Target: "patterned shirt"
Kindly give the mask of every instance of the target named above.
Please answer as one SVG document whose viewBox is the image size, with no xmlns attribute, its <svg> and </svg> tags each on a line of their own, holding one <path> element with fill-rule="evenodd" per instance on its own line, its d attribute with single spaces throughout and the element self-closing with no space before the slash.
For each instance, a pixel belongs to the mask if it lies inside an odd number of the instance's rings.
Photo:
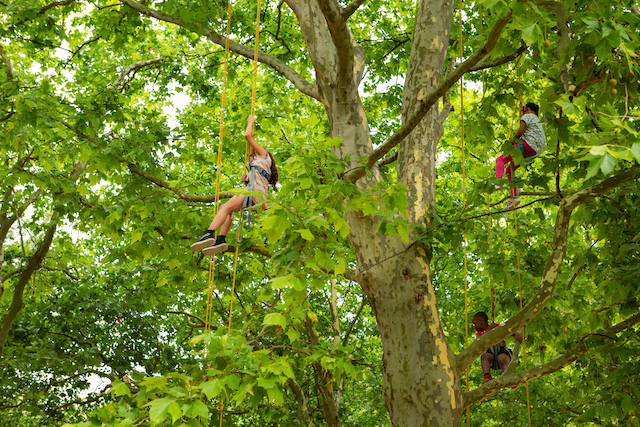
<svg viewBox="0 0 640 427">
<path fill-rule="evenodd" d="M 259 191 L 263 194 L 262 202 L 266 203 L 267 199 L 269 182 L 260 172 L 256 170 L 255 173 L 254 190 Z M 264 157 L 260 157 L 257 153 L 252 160 L 249 165 L 258 167 L 264 170 L 270 174 L 271 172 L 271 167 L 272 163 L 271 158 L 268 154 Z"/>
<path fill-rule="evenodd" d="M 495 349 L 496 351 L 500 349 L 500 347 L 506 347 L 506 344 L 504 340 L 503 341 L 489 348 L 487 351 L 490 352 Z M 493 329 L 488 327 L 488 328 L 483 330 L 476 333 L 476 338 L 478 338 L 487 332 Z M 493 323 L 492 327 L 493 326 L 496 327 L 500 325 L 499 323 Z"/>
<path fill-rule="evenodd" d="M 532 113 L 528 113 L 521 116 L 521 121 L 524 121 L 526 125 L 525 129 L 521 138 L 536 152 L 536 156 L 540 154 L 546 145 L 546 138 L 544 130 L 537 115 Z"/>
</svg>

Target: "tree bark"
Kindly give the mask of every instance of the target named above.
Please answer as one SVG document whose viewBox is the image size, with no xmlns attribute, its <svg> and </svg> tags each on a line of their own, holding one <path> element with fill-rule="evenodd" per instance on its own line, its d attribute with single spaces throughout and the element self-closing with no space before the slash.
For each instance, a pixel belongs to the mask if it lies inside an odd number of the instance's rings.
<svg viewBox="0 0 640 427">
<path fill-rule="evenodd" d="M 1 358 L 8 334 L 12 324 L 15 319 L 24 306 L 23 296 L 25 288 L 33 274 L 47 254 L 57 228 L 58 217 L 55 212 L 51 219 L 43 240 L 34 254 L 30 256 L 26 266 L 20 275 L 15 285 L 11 304 L 4 316 L 0 325 L 0 358 Z"/>
</svg>

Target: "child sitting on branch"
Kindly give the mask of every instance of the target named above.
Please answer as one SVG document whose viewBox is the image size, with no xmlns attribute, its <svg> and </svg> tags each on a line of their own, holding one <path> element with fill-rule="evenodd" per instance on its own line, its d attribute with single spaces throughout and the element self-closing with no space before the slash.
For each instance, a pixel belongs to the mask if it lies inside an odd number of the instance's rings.
<svg viewBox="0 0 640 427">
<path fill-rule="evenodd" d="M 520 150 L 524 158 L 532 158 L 538 156 L 542 151 L 546 144 L 546 135 L 538 117 L 539 107 L 536 103 L 528 103 L 520 109 L 521 116 L 519 128 L 514 136 L 515 141 L 512 145 Z M 504 176 L 506 164 L 507 179 L 511 181 L 513 172 L 521 165 L 514 163 L 514 158 L 510 155 L 503 154 L 496 159 L 495 177 L 500 179 Z M 514 186 L 510 193 L 510 198 L 504 208 L 505 211 L 513 209 L 519 205 L 520 201 L 518 194 L 517 188 Z"/>
<path fill-rule="evenodd" d="M 481 365 L 484 376 L 485 383 L 491 380 L 491 369 L 497 370 L 499 368 L 504 372 L 507 368 L 513 355 L 511 350 L 506 347 L 505 340 L 489 348 L 481 357 Z M 478 312 L 473 316 L 472 320 L 474 328 L 477 332 L 476 339 L 498 326 L 498 323 L 489 324 L 488 315 L 484 312 Z M 522 343 L 522 336 L 517 332 L 512 335 L 518 342 Z"/>
</svg>

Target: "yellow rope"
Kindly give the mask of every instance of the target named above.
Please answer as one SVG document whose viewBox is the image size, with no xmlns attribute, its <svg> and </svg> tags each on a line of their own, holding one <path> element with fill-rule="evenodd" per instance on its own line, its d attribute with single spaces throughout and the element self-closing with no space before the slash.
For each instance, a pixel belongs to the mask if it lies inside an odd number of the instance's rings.
<svg viewBox="0 0 640 427">
<path fill-rule="evenodd" d="M 519 249 L 517 249 L 517 260 L 518 276 L 519 290 L 520 310 L 522 311 L 523 307 L 522 296 L 521 275 L 520 270 L 520 256 Z M 527 359 L 526 352 L 525 339 L 526 327 L 522 327 L 522 347 L 524 370 L 528 369 L 527 368 Z M 530 403 L 528 381 L 526 379 L 525 384 L 526 389 L 527 405 L 528 423 L 529 427 L 531 427 L 531 418 Z M 514 210 L 514 223 L 515 233 L 516 239 L 518 234 L 517 219 L 516 213 Z"/>
<path fill-rule="evenodd" d="M 220 185 L 222 162 L 222 151 L 224 135 L 224 123 L 226 99 L 229 56 L 229 49 L 231 29 L 232 0 L 228 0 L 227 21 L 223 70 L 223 88 L 221 97 L 220 120 L 217 163 L 215 196 L 214 209 L 214 218 L 218 212 L 220 201 Z M 205 333 L 210 333 L 212 320 L 212 297 L 215 278 L 215 255 L 211 255 L 209 262 L 207 304 L 205 320 Z M 220 412 L 220 427 L 222 423 L 224 404 L 222 399 L 217 407 Z M 208 347 L 205 342 L 205 358 L 208 353 Z M 217 229 L 215 235 L 216 240 L 219 233 Z"/>
<path fill-rule="evenodd" d="M 224 408 L 224 404 L 222 400 L 221 400 L 217 408 L 217 409 L 220 413 L 220 421 L 219 426 L 222 427 L 223 414 Z"/>
<path fill-rule="evenodd" d="M 462 209 L 466 209 L 466 185 L 465 162 L 465 150 L 464 127 L 464 93 L 463 78 L 461 75 L 460 80 L 460 100 L 461 122 L 461 134 L 462 156 L 462 177 L 463 185 L 462 194 L 463 204 Z M 469 324 L 468 326 L 468 298 L 467 263 L 467 249 L 466 230 L 463 234 L 464 284 L 464 298 L 465 320 L 465 347 L 468 347 Z M 462 64 L 463 56 L 462 27 L 462 5 L 461 0 L 458 1 L 459 10 L 459 51 L 460 61 Z M 466 416 L 466 420 L 467 426 L 470 426 L 470 409 L 467 405 Z M 466 390 L 469 391 L 469 369 L 467 366 L 466 373 Z"/>
<path fill-rule="evenodd" d="M 518 273 L 519 295 L 520 312 L 523 309 L 522 296 L 521 273 L 520 268 L 520 253 L 517 247 L 517 267 Z M 527 362 L 525 341 L 526 327 L 522 327 L 522 349 L 524 370 L 527 370 Z M 528 380 L 525 381 L 527 404 L 528 426 L 531 427 L 531 421 L 530 398 L 529 393 Z M 515 209 L 514 212 L 514 223 L 515 237 L 517 238 L 518 234 L 517 217 Z M 518 111 L 514 104 L 514 112 L 512 124 L 512 134 L 515 127 L 515 117 L 517 117 Z M 519 102 L 522 106 L 522 93 L 519 96 Z M 519 66 L 521 55 L 518 59 L 517 66 Z M 512 175 L 515 179 L 515 170 L 513 170 Z M 518 75 L 518 83 L 522 80 Z"/>
<path fill-rule="evenodd" d="M 251 115 L 255 115 L 255 106 L 257 87 L 257 76 L 258 54 L 260 26 L 260 22 L 261 0 L 257 0 L 256 22 L 255 41 L 254 48 L 253 71 L 252 89 L 251 110 Z"/>
<path fill-rule="evenodd" d="M 257 71 L 260 24 L 261 1 L 257 0 L 256 23 L 256 29 L 254 49 L 253 70 L 252 88 L 251 107 L 251 115 L 255 115 L 255 108 L 257 88 Z M 239 245 L 242 227 L 242 220 L 240 220 L 237 233 L 235 254 L 234 261 L 234 268 L 231 294 L 229 316 L 228 333 L 230 336 L 231 329 L 232 313 L 234 297 L 237 269 L 237 265 L 239 250 Z M 245 171 L 248 160 L 249 143 L 247 142 L 245 146 L 244 165 Z"/>
<path fill-rule="evenodd" d="M 214 210 L 214 218 L 219 209 L 220 200 L 219 200 L 223 143 L 224 131 L 224 123 L 226 99 L 229 56 L 229 48 L 231 28 L 232 0 L 228 0 L 227 21 L 223 70 L 223 88 L 221 97 L 220 120 L 216 178 L 216 184 Z M 209 333 L 211 329 L 210 327 L 212 319 L 212 297 L 215 275 L 215 256 L 211 256 L 209 266 L 208 288 L 207 301 L 207 309 L 205 319 L 205 333 Z M 205 356 L 207 353 L 207 346 L 205 343 Z M 215 237 L 219 236 L 216 229 Z"/>
</svg>

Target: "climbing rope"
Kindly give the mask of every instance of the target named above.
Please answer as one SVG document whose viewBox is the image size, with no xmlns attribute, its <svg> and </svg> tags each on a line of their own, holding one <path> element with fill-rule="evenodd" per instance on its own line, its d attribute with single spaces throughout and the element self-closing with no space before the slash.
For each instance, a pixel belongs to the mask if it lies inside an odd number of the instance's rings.
<svg viewBox="0 0 640 427">
<path fill-rule="evenodd" d="M 229 47 L 231 27 L 232 0 L 228 0 L 227 21 L 223 70 L 223 88 L 221 98 L 219 134 L 216 179 L 216 185 L 214 203 L 214 217 L 218 213 L 220 202 L 220 183 L 222 163 L 222 150 L 224 134 L 224 124 L 227 84 L 229 57 Z M 209 262 L 208 286 L 205 322 L 205 333 L 211 333 L 212 313 L 212 301 L 213 289 L 215 278 L 215 255 L 211 255 Z M 220 413 L 220 426 L 222 426 L 224 404 L 222 399 L 217 407 Z M 205 358 L 208 353 L 208 346 L 205 342 L 204 351 Z M 216 229 L 215 237 L 217 240 L 218 232 Z M 203 397 L 201 391 L 201 399 Z"/>
<path fill-rule="evenodd" d="M 520 260 L 520 253 L 519 248 L 516 248 L 519 294 L 519 298 L 520 312 L 523 308 L 522 289 L 521 281 Z M 524 370 L 527 370 L 527 364 L 525 340 L 526 327 L 522 326 L 522 341 L 521 345 L 522 349 Z M 528 426 L 531 427 L 531 421 L 530 398 L 529 394 L 528 379 L 525 382 L 527 404 Z M 514 100 L 514 111 L 512 123 L 512 135 L 515 128 L 515 119 L 519 111 L 516 106 L 516 102 Z M 515 209 L 513 212 L 514 216 L 514 227 L 516 240 L 518 235 L 517 216 Z M 519 104 L 522 105 L 522 93 L 519 96 Z M 518 68 L 522 55 L 518 59 L 517 66 Z M 521 80 L 521 76 L 518 76 L 518 84 Z M 512 173 L 515 178 L 515 169 Z"/>
<path fill-rule="evenodd" d="M 464 117 L 464 86 L 463 75 L 460 78 L 460 95 L 461 129 L 462 169 L 462 179 L 463 183 L 462 194 L 462 209 L 466 209 L 466 184 L 465 161 Z M 465 320 L 465 347 L 468 347 L 469 326 L 468 311 L 468 295 L 467 264 L 467 248 L 466 229 L 463 234 L 463 254 L 464 276 L 464 298 Z M 459 0 L 458 5 L 459 11 L 459 51 L 460 63 L 463 63 L 462 14 L 462 0 Z M 467 427 L 470 427 L 470 409 L 467 405 L 466 416 Z M 469 369 L 467 366 L 466 371 L 466 391 L 469 391 Z"/>
<path fill-rule="evenodd" d="M 215 196 L 214 203 L 214 217 L 218 213 L 220 202 L 219 198 L 220 190 L 221 169 L 222 161 L 222 152 L 224 133 L 224 125 L 227 84 L 229 57 L 229 48 L 231 28 L 232 0 L 228 0 L 227 21 L 223 70 L 223 88 L 221 97 L 220 120 L 217 163 Z M 213 287 L 215 279 L 215 255 L 210 256 L 207 301 L 207 307 L 205 319 L 205 333 L 211 332 L 212 308 L 212 301 Z M 216 240 L 219 233 L 217 229 L 215 235 Z M 205 356 L 207 353 L 207 346 L 205 343 Z"/>
<path fill-rule="evenodd" d="M 519 294 L 519 298 L 520 310 L 522 311 L 523 307 L 522 290 L 521 282 L 520 261 L 520 253 L 518 248 L 517 251 L 517 264 L 518 274 Z M 522 346 L 523 360 L 524 370 L 528 369 L 527 368 L 527 359 L 525 341 L 525 337 L 526 327 L 522 326 Z M 531 421 L 530 398 L 529 393 L 528 380 L 525 380 L 526 394 L 527 400 L 527 404 L 528 426 L 531 427 Z M 516 239 L 518 234 L 517 219 L 516 213 L 514 210 L 514 225 Z"/>
<path fill-rule="evenodd" d="M 219 209 L 219 200 L 222 153 L 222 148 L 224 133 L 224 118 L 226 98 L 229 55 L 229 47 L 231 30 L 232 0 L 228 1 L 226 34 L 223 73 L 223 87 L 220 114 L 220 123 L 217 166 L 214 217 Z M 251 115 L 255 115 L 255 105 L 257 82 L 257 65 L 259 41 L 260 21 L 260 13 L 261 7 L 260 0 L 257 1 L 256 23 L 256 31 L 254 51 L 252 92 L 251 107 Z M 212 297 L 215 278 L 215 254 L 210 256 L 208 284 L 207 307 L 205 319 L 205 333 L 209 333 L 211 329 L 212 309 Z M 228 319 L 228 335 L 231 335 L 231 327 L 237 268 L 240 238 L 242 230 L 242 219 L 239 224 L 236 241 L 236 247 L 234 261 L 234 267 Z M 222 426 L 224 407 L 224 401 L 221 399 L 217 408 L 220 413 L 220 426 Z M 244 163 L 242 164 L 246 165 L 248 158 L 248 142 L 245 147 Z M 205 343 L 205 357 L 207 353 L 207 346 Z M 218 233 L 216 230 L 215 236 L 217 239 Z"/>
<path fill-rule="evenodd" d="M 253 71 L 251 105 L 251 115 L 255 115 L 255 108 L 257 89 L 257 72 L 259 45 L 260 21 L 261 1 L 257 0 L 256 21 L 256 28 L 254 48 Z M 237 266 L 239 250 L 239 242 L 241 241 L 242 225 L 243 220 L 240 220 L 237 232 L 236 243 L 236 247 L 234 259 L 234 269 L 232 283 L 231 295 L 229 313 L 228 334 L 230 335 L 235 288 L 237 272 Z M 245 173 L 247 171 L 247 167 L 249 150 L 249 145 L 248 141 L 245 145 L 244 166 Z"/>
</svg>

